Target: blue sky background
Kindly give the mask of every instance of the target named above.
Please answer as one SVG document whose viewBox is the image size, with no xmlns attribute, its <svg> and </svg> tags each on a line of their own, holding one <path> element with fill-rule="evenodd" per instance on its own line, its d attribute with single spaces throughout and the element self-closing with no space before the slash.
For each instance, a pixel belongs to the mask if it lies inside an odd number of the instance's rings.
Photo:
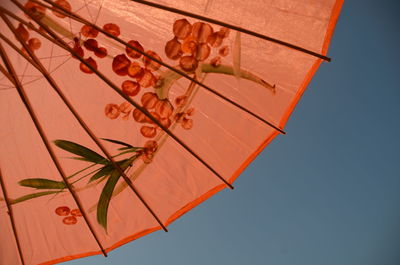
<svg viewBox="0 0 400 265">
<path fill-rule="evenodd" d="M 86 258 L 65 263 L 71 265 L 109 264 L 118 265 L 132 264 L 149 265 L 163 264 L 186 265 L 222 264 L 239 265 L 396 265 L 400 264 L 400 153 L 400 106 L 400 50 L 400 2 L 396 0 L 347 0 L 344 5 L 330 47 L 329 54 L 333 59 L 332 63 L 324 63 L 320 68 L 287 125 L 286 130 L 288 134 L 274 140 L 237 180 L 235 191 L 225 190 L 210 199 L 171 225 L 169 233 L 157 232 L 130 243 L 110 253 L 108 259 L 100 256 Z"/>
</svg>

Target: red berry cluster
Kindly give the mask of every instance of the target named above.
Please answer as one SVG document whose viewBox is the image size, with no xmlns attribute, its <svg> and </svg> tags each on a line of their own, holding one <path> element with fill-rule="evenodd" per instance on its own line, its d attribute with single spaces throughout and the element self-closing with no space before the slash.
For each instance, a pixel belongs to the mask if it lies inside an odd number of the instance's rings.
<svg viewBox="0 0 400 265">
<path fill-rule="evenodd" d="M 160 100 L 155 93 L 147 92 L 142 95 L 141 102 L 143 107 L 148 110 L 153 117 L 160 123 L 167 128 L 171 125 L 171 117 L 173 113 L 174 108 L 168 99 Z M 133 117 L 136 122 L 144 124 L 148 124 L 142 126 L 140 130 L 142 135 L 148 138 L 152 138 L 156 136 L 158 127 L 154 122 L 138 109 L 133 110 Z"/>
<path fill-rule="evenodd" d="M 174 38 L 166 43 L 165 50 L 167 57 L 173 60 L 179 60 L 179 64 L 182 69 L 187 72 L 190 73 L 194 72 L 201 61 L 205 61 L 211 54 L 211 48 L 217 48 L 221 46 L 225 38 L 227 38 L 229 34 L 229 28 L 222 27 L 219 31 L 214 31 L 211 25 L 201 22 L 197 22 L 192 25 L 190 23 L 187 19 L 179 19 L 174 22 L 173 29 Z M 212 59 L 210 63 L 215 66 L 219 65 L 221 61 L 220 56 L 227 56 L 229 52 L 228 46 L 224 46 L 218 49 L 219 56 Z"/>
<path fill-rule="evenodd" d="M 27 44 L 29 49 L 33 52 L 41 47 L 41 41 L 37 38 L 30 38 L 30 34 L 28 30 L 25 28 L 23 24 L 19 23 L 18 27 L 16 29 L 16 33 L 20 35 L 23 41 Z M 21 48 L 22 52 L 26 54 L 27 56 L 27 54 L 24 48 Z"/>
<path fill-rule="evenodd" d="M 77 223 L 77 217 L 82 217 L 82 214 L 79 209 L 76 209 L 70 210 L 70 208 L 66 206 L 61 206 L 55 209 L 55 213 L 60 216 L 64 216 L 62 222 L 67 225 L 73 225 Z"/>
<path fill-rule="evenodd" d="M 157 150 L 158 149 L 158 145 L 156 141 L 152 140 L 150 140 L 145 143 L 143 150 L 140 151 L 141 155 L 140 156 L 144 163 L 151 163 L 154 156 L 154 154 Z"/>
<path fill-rule="evenodd" d="M 161 57 L 155 52 L 151 50 L 146 51 L 138 41 L 134 40 L 130 40 L 124 54 L 117 55 L 113 58 L 112 69 L 117 75 L 130 77 L 130 79 L 124 80 L 121 85 L 121 89 L 124 94 L 130 97 L 134 97 L 138 95 L 142 88 L 154 87 L 158 79 L 153 72 L 157 71 L 161 66 L 160 61 L 162 61 Z M 148 110 L 154 118 L 167 128 L 171 125 L 171 118 L 174 108 L 168 99 L 159 100 L 155 93 L 149 92 L 145 92 L 141 97 L 142 106 Z M 140 130 L 143 137 L 152 138 L 156 136 L 158 127 L 155 123 L 138 109 L 134 109 L 132 113 L 135 121 L 144 124 Z M 116 119 L 123 113 L 122 119 L 128 119 L 131 109 L 126 102 L 119 105 L 112 103 L 105 105 L 105 115 L 111 119 Z M 153 58 L 157 60 L 157 62 L 143 55 L 138 51 L 144 52 Z M 132 45 L 135 49 L 128 47 Z"/>
<path fill-rule="evenodd" d="M 89 52 L 93 52 L 95 56 L 99 58 L 103 58 L 108 55 L 107 48 L 99 46 L 98 42 L 95 38 L 97 37 L 99 32 L 95 29 L 87 25 L 83 25 L 80 31 L 80 35 L 87 38 L 83 41 L 83 47 Z M 80 39 L 75 37 L 74 40 L 74 44 L 73 49 L 80 57 L 84 57 L 85 52 L 81 45 Z M 90 74 L 94 72 L 82 62 L 80 64 L 80 70 L 85 73 Z M 89 58 L 84 59 L 87 63 L 91 65 L 95 69 L 97 69 L 97 62 L 91 57 L 87 57 Z M 109 25 L 114 25 L 110 28 L 117 27 L 117 30 L 119 30 L 118 26 L 110 23 L 111 24 L 105 24 L 102 29 L 109 28 Z"/>
<path fill-rule="evenodd" d="M 20 23 L 17 29 L 16 28 L 16 32 L 20 34 L 20 35 L 26 43 L 27 42 L 29 49 L 32 51 L 38 50 L 41 46 L 41 42 L 39 39 L 35 38 L 30 38 L 29 40 L 29 33 L 21 23 Z M 43 18 L 46 12 L 46 8 L 30 0 L 25 3 L 24 7 L 31 12 L 32 12 L 33 16 L 34 16 L 39 19 Z M 66 0 L 58 0 L 54 2 L 54 3 L 69 11 L 71 11 L 71 7 L 70 3 Z M 59 12 L 53 10 L 52 13 L 56 16 L 60 18 L 64 18 L 67 17 L 63 14 Z M 22 50 L 23 52 L 27 52 L 23 49 Z"/>
<path fill-rule="evenodd" d="M 190 108 L 186 110 L 187 111 L 177 113 L 174 117 L 175 121 L 181 125 L 183 129 L 189 130 L 190 129 L 193 127 L 193 120 L 188 117 L 195 115 L 194 114 L 194 108 Z"/>
<path fill-rule="evenodd" d="M 45 16 L 46 8 L 36 3 L 29 0 L 29 1 L 26 2 L 24 6 L 26 9 L 32 13 L 32 15 L 39 19 L 43 18 L 44 14 Z M 29 15 L 28 18 L 30 18 Z"/>
<path fill-rule="evenodd" d="M 128 102 L 124 102 L 119 105 L 111 103 L 106 105 L 105 110 L 105 114 L 108 118 L 113 119 L 119 118 L 120 114 L 123 114 L 122 119 L 124 120 L 128 120 L 130 112 L 131 112 L 132 108 L 132 107 Z"/>
</svg>

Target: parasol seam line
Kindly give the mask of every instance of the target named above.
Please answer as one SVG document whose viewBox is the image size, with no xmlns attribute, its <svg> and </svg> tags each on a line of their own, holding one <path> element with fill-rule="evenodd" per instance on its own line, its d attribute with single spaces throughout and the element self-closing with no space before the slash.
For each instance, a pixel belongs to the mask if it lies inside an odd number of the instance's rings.
<svg viewBox="0 0 400 265">
<path fill-rule="evenodd" d="M 36 19 L 23 7 L 15 0 L 10 0 L 13 2 L 25 13 L 27 14 L 37 23 L 51 35 L 55 39 L 52 39 L 45 34 L 36 29 L 35 27 L 28 23 L 24 22 L 24 25 L 26 25 L 33 30 L 51 41 L 60 47 L 66 50 L 79 60 L 107 84 L 122 97 L 126 100 L 150 119 L 156 124 L 172 138 L 177 142 L 186 150 L 211 171 L 217 177 L 227 185 L 230 189 L 234 189 L 232 185 L 226 180 L 212 167 L 206 162 L 189 147 L 176 136 L 167 128 L 163 125 L 156 119 L 144 108 L 134 101 L 128 96 L 123 93 L 116 85 L 100 72 L 88 63 L 81 57 L 61 39 L 52 31 L 45 25 Z M 22 19 L 16 18 L 19 21 L 23 21 Z M 13 15 L 10 16 L 14 17 Z"/>
<path fill-rule="evenodd" d="M 95 240 L 100 248 L 104 256 L 107 257 L 107 255 L 98 238 L 93 228 L 90 223 L 88 218 L 81 204 L 77 195 L 73 190 L 71 185 L 68 181 L 64 172 L 58 160 L 38 119 L 28 98 L 24 90 L 22 85 L 17 77 L 16 73 L 13 66 L 4 50 L 3 46 L 0 42 L 0 54 L 3 61 L 11 77 L 19 95 L 27 110 L 45 146 L 64 182 L 66 186 L 78 207 L 81 212 L 84 219 Z M 7 24 L 7 19 L 1 12 L 0 15 Z"/>
<path fill-rule="evenodd" d="M 21 247 L 17 231 L 15 223 L 15 221 L 12 208 L 8 196 L 2 174 L 1 169 L 0 170 L 0 184 L 4 198 L 7 208 L 9 217 L 10 219 L 11 225 L 16 243 L 19 255 L 22 265 L 25 265 L 24 257 L 23 256 Z M 3 66 L 1 66 L 2 71 L 4 70 Z"/>
<path fill-rule="evenodd" d="M 89 136 L 102 151 L 111 162 L 113 166 L 120 174 L 124 179 L 135 194 L 137 196 L 147 209 L 160 225 L 165 232 L 168 232 L 168 230 L 148 204 L 143 198 L 126 175 L 120 166 L 116 162 L 115 160 L 105 147 L 99 140 L 99 139 L 87 125 L 80 116 L 69 101 L 65 96 L 55 81 L 41 63 L 33 52 L 29 48 L 24 42 L 17 38 L 22 45 L 28 53 L 31 58 L 32 62 L 30 60 L 27 56 L 21 53 L 24 58 L 33 65 L 36 69 L 42 73 L 45 78 L 53 88 L 60 97 L 64 103 L 74 116 L 85 131 Z M 10 29 L 16 34 L 15 27 Z M 0 38 L 2 34 L 0 32 Z"/>
<path fill-rule="evenodd" d="M 189 12 L 179 9 L 147 1 L 141 0 L 130 0 L 130 1 L 138 3 L 166 11 L 183 15 L 187 16 L 215 24 L 228 28 L 262 39 L 285 46 L 292 49 L 305 53 L 324 60 L 331 63 L 331 58 L 321 54 L 317 53 L 296 45 L 274 38 L 252 31 L 247 29 L 230 24 L 217 20 L 207 17 Z"/>
<path fill-rule="evenodd" d="M 51 1 L 47 0 L 42 0 L 52 5 L 53 7 L 46 5 L 36 0 L 31 0 L 29 1 L 34 2 L 46 8 L 48 8 L 54 11 L 61 12 L 65 15 L 81 23 L 89 26 L 97 30 L 107 36 L 135 51 L 150 59 L 155 62 L 165 67 L 202 87 L 208 91 L 231 104 L 250 115 L 278 131 L 282 134 L 286 134 L 286 132 L 277 126 L 268 121 L 257 114 L 239 104 L 223 95 L 210 87 L 195 79 L 191 77 L 187 74 L 173 67 L 168 64 L 161 61 L 131 45 L 123 40 L 105 31 L 101 28 L 94 24 L 67 10 L 55 3 Z"/>
</svg>

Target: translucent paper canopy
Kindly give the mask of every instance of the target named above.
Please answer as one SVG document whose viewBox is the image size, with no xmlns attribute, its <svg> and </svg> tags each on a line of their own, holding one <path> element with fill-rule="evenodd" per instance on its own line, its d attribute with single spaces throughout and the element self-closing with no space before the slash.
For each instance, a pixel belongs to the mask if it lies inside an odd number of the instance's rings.
<svg viewBox="0 0 400 265">
<path fill-rule="evenodd" d="M 106 253 L 121 245 L 167 226 L 179 217 L 217 192 L 231 185 L 249 163 L 280 133 L 323 58 L 219 25 L 128 0 L 57 0 L 54 9 L 60 6 L 65 10 L 52 10 L 52 1 L 25 1 L 7 0 L 2 2 L 1 15 L 0 129 L 1 141 L 0 157 L 1 173 L 0 206 L 0 264 L 52 264 L 90 255 Z M 177 0 L 171 1 L 151 0 L 156 3 L 197 14 L 283 41 L 321 55 L 325 56 L 343 0 L 248 0 Z"/>
</svg>

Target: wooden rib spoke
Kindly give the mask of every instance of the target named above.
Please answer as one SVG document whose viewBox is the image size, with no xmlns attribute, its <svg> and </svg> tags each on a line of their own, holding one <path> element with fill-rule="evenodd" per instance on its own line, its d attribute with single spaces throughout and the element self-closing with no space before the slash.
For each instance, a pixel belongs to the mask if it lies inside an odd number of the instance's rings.
<svg viewBox="0 0 400 265">
<path fill-rule="evenodd" d="M 9 74 L 10 81 L 14 84 L 22 101 L 30 116 L 47 150 L 50 155 L 52 160 L 63 180 L 67 188 L 71 194 L 77 206 L 81 212 L 84 219 L 91 233 L 102 252 L 104 256 L 108 256 L 107 255 L 98 238 L 88 218 L 86 213 L 83 208 L 79 199 L 71 185 L 68 181 L 65 173 L 60 164 L 40 123 L 27 96 L 23 87 L 20 81 L 17 77 L 14 67 L 4 49 L 2 44 L 0 42 L 0 55 Z M 0 16 L 4 19 L 5 18 L 4 14 L 0 13 Z"/>
<path fill-rule="evenodd" d="M 43 23 L 35 17 L 19 3 L 15 0 L 10 0 L 16 5 L 33 20 L 45 30 L 51 37 L 48 36 L 34 27 L 28 23 L 24 24 L 26 25 L 35 31 L 48 39 L 60 47 L 68 51 L 75 57 L 85 65 L 116 92 L 151 120 L 173 139 L 193 156 L 202 164 L 206 167 L 217 177 L 223 182 L 230 188 L 233 189 L 233 186 L 226 180 L 212 167 L 181 140 L 173 133 L 167 128 L 163 125 L 152 115 L 144 108 L 139 104 L 126 95 L 109 79 L 99 71 L 94 68 L 81 57 L 64 41 Z M 21 22 L 21 19 L 16 19 Z"/>
<path fill-rule="evenodd" d="M 130 0 L 130 1 L 142 4 L 163 10 L 194 18 L 218 25 L 250 35 L 262 39 L 279 44 L 292 49 L 305 53 L 324 60 L 330 62 L 331 58 L 290 43 L 280 40 L 243 28 L 230 24 L 217 20 L 196 14 L 182 10 L 151 2 L 142 0 Z"/>
<path fill-rule="evenodd" d="M 74 20 L 81 23 L 89 26 L 97 30 L 107 36 L 137 52 L 157 63 L 163 66 L 187 79 L 203 88 L 239 109 L 250 115 L 258 120 L 280 132 L 282 134 L 287 134 L 282 129 L 253 112 L 232 100 L 228 98 L 216 90 L 208 86 L 194 78 L 190 76 L 184 72 L 150 55 L 134 46 L 115 36 L 105 31 L 100 27 L 81 17 L 80 16 L 65 9 L 59 5 L 49 0 L 42 0 L 44 1 L 51 5 L 51 6 L 43 4 L 42 2 L 35 0 L 30 0 L 36 3 L 51 10 L 56 10 L 54 11 L 60 12 Z M 16 0 L 12 0 L 13 2 Z"/>
<path fill-rule="evenodd" d="M 17 230 L 16 228 L 15 221 L 12 208 L 5 185 L 1 171 L 1 168 L 0 170 L 0 184 L 6 205 L 12 228 L 17 247 L 19 255 L 22 265 L 25 265 L 25 261 L 24 260 L 20 243 Z M 2 73 L 4 69 L 5 70 L 2 66 L 0 66 Z"/>
<path fill-rule="evenodd" d="M 33 65 L 36 69 L 40 71 L 44 78 L 48 81 L 51 86 L 59 96 L 70 111 L 77 120 L 81 126 L 90 137 L 102 151 L 110 161 L 112 165 L 120 174 L 131 189 L 147 209 L 160 225 L 164 231 L 168 231 L 157 215 L 155 213 L 144 199 L 133 185 L 129 178 L 122 169 L 117 163 L 110 153 L 100 141 L 99 139 L 88 126 L 75 109 L 47 70 L 41 63 L 34 53 L 31 51 L 27 45 L 16 32 L 17 32 L 13 26 L 4 15 L 2 15 L 3 19 L 9 27 L 12 32 L 14 32 L 17 39 L 27 52 L 29 54 L 30 58 L 22 53 L 20 54 Z M 7 44 L 11 41 L 7 40 Z M 3 40 L 2 34 L 0 36 Z M 14 44 L 13 48 L 16 48 Z"/>
</svg>

